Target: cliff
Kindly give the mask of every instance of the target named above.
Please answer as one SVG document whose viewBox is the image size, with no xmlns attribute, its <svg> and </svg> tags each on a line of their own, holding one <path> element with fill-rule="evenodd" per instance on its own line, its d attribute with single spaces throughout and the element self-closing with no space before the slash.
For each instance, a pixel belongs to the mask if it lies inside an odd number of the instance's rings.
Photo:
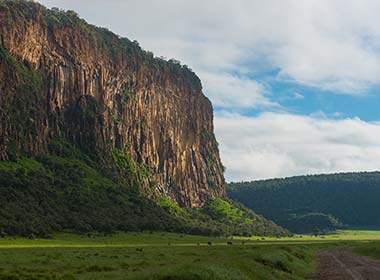
<svg viewBox="0 0 380 280">
<path fill-rule="evenodd" d="M 48 154 L 52 142 L 63 138 L 97 160 L 114 180 L 124 180 L 138 186 L 142 192 L 158 194 L 176 201 L 182 207 L 201 207 L 209 198 L 225 196 L 225 186 L 222 166 L 213 130 L 213 113 L 210 101 L 203 95 L 200 80 L 192 71 L 176 62 L 154 58 L 150 52 L 143 51 L 137 44 L 103 29 L 88 24 L 71 11 L 65 12 L 47 9 L 39 4 L 25 1 L 0 1 L 0 160 L 14 159 L 24 156 L 36 157 Z M 150 175 L 141 176 L 140 168 Z"/>
</svg>

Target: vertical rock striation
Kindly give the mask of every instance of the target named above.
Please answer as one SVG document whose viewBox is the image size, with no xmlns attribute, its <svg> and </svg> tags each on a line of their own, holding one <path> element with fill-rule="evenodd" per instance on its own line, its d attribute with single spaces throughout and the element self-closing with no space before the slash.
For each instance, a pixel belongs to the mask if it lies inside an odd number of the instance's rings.
<svg viewBox="0 0 380 280">
<path fill-rule="evenodd" d="M 213 130 L 213 115 L 211 103 L 202 93 L 201 82 L 192 71 L 174 61 L 164 61 L 141 49 L 137 43 L 117 36 L 107 30 L 89 25 L 72 11 L 49 10 L 39 4 L 25 1 L 0 1 L 0 160 L 6 160 L 22 155 L 35 156 L 48 153 L 48 145 L 53 138 L 64 138 L 90 154 L 97 155 L 105 168 L 111 168 L 113 151 L 119 150 L 131 156 L 135 162 L 149 167 L 151 174 L 150 182 L 155 192 L 171 198 L 183 207 L 200 207 L 208 198 L 225 196 L 223 170 Z"/>
</svg>

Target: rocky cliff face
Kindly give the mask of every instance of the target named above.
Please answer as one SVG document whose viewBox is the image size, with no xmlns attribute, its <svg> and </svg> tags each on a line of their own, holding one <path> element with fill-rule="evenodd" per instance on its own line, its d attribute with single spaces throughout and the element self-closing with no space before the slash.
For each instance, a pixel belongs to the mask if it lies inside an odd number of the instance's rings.
<svg viewBox="0 0 380 280">
<path fill-rule="evenodd" d="M 37 156 L 48 153 L 49 143 L 54 139 L 65 139 L 90 154 L 96 156 L 105 168 L 112 168 L 115 151 L 122 153 L 138 164 L 146 166 L 150 172 L 149 182 L 154 192 L 174 199 L 182 207 L 200 207 L 208 198 L 225 196 L 223 172 L 213 131 L 213 115 L 211 103 L 202 93 L 201 83 L 193 72 L 174 61 L 168 62 L 153 57 L 151 53 L 141 50 L 137 43 L 121 38 L 106 30 L 89 25 L 71 11 L 65 12 L 47 9 L 38 4 L 24 1 L 0 1 L 0 160 L 6 160 L 23 155 Z"/>
</svg>

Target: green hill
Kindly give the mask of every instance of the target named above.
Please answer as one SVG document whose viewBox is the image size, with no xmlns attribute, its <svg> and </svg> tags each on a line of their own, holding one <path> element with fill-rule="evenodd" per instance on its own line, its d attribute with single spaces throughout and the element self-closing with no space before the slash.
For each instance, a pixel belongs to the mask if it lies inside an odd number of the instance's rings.
<svg viewBox="0 0 380 280">
<path fill-rule="evenodd" d="M 140 194 L 137 179 L 130 185 L 126 180 L 116 180 L 109 174 L 105 174 L 103 169 L 99 168 L 98 164 L 84 153 L 67 142 L 55 141 L 50 146 L 50 155 L 33 158 L 24 157 L 15 161 L 0 161 L 0 235 L 21 236 L 48 236 L 53 232 L 68 230 L 74 232 L 102 232 L 154 230 L 218 236 L 225 235 L 262 235 L 281 236 L 288 235 L 287 231 L 267 220 L 257 215 L 250 210 L 236 203 L 220 199 L 211 200 L 199 209 L 188 209 L 182 208 L 170 200 L 162 197 L 149 197 Z M 136 178 L 142 178 L 144 172 L 133 162 L 126 161 L 125 166 L 126 172 Z"/>
<path fill-rule="evenodd" d="M 292 231 L 301 233 L 326 231 L 341 227 L 369 228 L 380 227 L 380 172 L 364 172 L 360 173 L 346 173 L 326 175 L 301 176 L 288 178 L 236 183 L 228 183 L 228 194 L 230 198 L 234 199 L 267 218 Z"/>
</svg>

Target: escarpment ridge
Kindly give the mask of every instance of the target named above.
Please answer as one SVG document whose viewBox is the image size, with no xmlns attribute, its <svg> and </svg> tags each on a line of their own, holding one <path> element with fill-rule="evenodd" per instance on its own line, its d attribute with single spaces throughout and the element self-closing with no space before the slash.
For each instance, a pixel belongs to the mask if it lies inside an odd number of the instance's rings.
<svg viewBox="0 0 380 280">
<path fill-rule="evenodd" d="M 49 154 L 52 142 L 62 141 L 70 143 L 97 161 L 108 172 L 115 175 L 116 180 L 127 180 L 131 186 L 136 185 L 142 192 L 158 194 L 173 200 L 183 207 L 200 207 L 209 199 L 226 195 L 223 171 L 213 127 L 213 112 L 211 103 L 203 94 L 200 80 L 190 69 L 173 60 L 167 61 L 154 57 L 152 53 L 142 50 L 137 43 L 120 37 L 105 29 L 88 24 L 73 11 L 50 10 L 37 3 L 26 1 L 0 1 L 0 160 L 13 160 L 24 156 L 33 157 Z"/>
</svg>

